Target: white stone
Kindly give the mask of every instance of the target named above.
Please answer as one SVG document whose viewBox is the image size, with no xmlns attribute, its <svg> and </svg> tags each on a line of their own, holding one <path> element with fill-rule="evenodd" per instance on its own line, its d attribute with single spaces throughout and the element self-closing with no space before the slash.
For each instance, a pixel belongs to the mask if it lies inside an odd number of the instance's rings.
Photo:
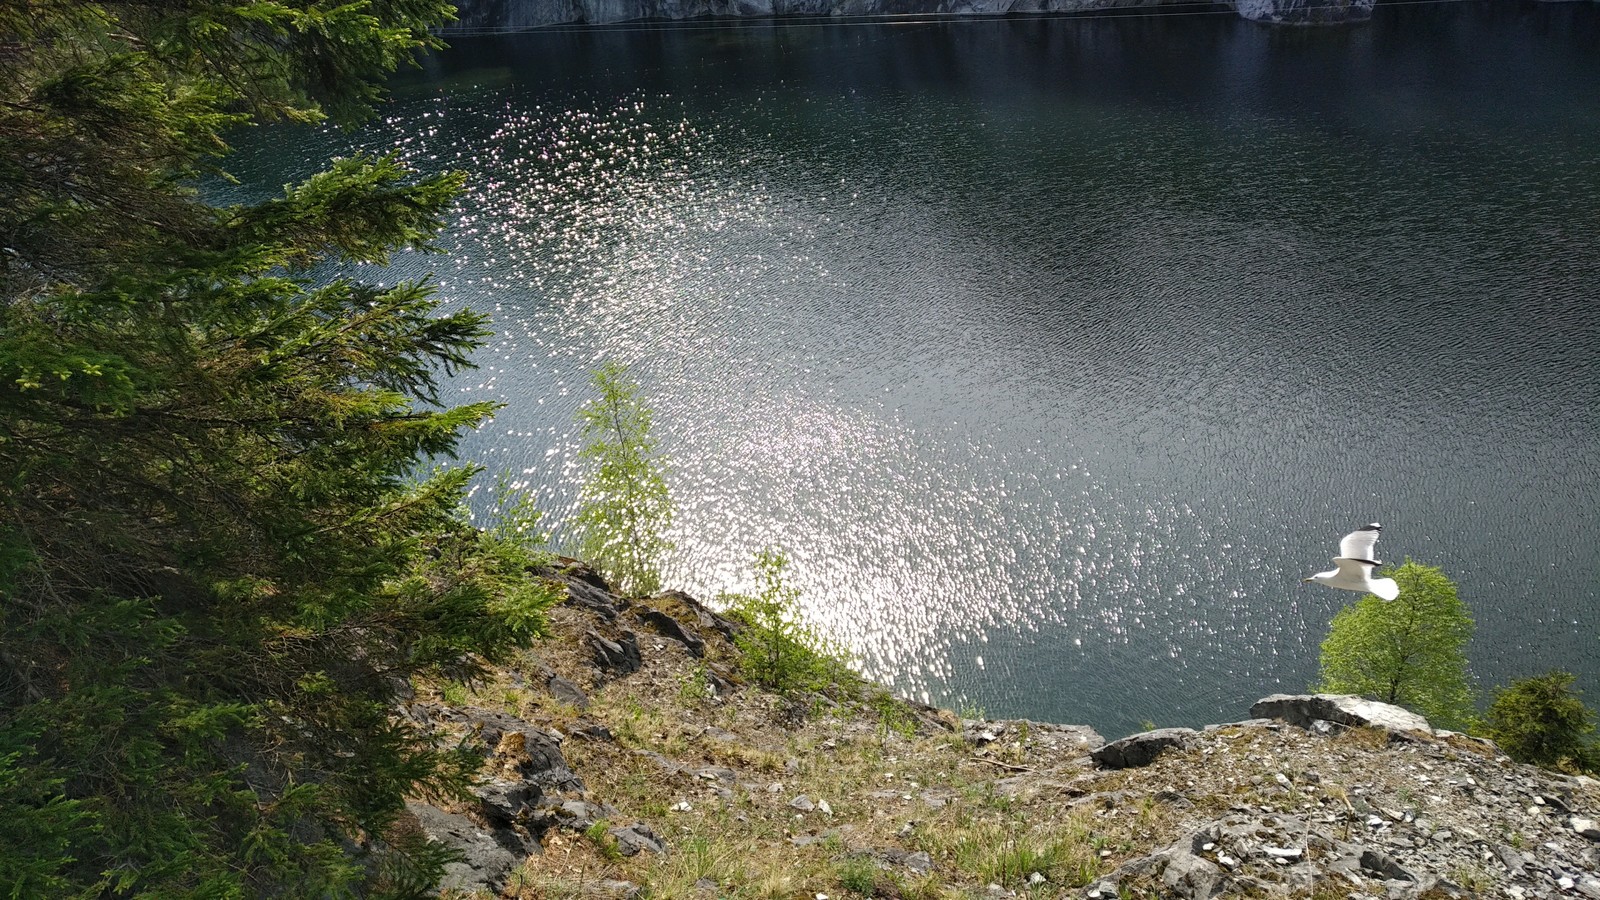
<svg viewBox="0 0 1600 900">
<path fill-rule="evenodd" d="M 1042 873 L 1035 871 L 1029 875 L 1027 881 L 1030 886 L 1036 886 L 1045 883 L 1047 879 Z"/>
<path fill-rule="evenodd" d="M 817 809 L 821 811 L 823 814 L 831 816 L 833 811 L 829 803 L 825 800 L 817 800 Z"/>
<path fill-rule="evenodd" d="M 1580 835 L 1591 840 L 1600 841 L 1600 824 L 1589 818 L 1575 817 L 1570 820 L 1571 828 Z"/>
<path fill-rule="evenodd" d="M 1268 845 L 1263 847 L 1264 852 L 1271 857 L 1287 860 L 1300 859 L 1305 851 L 1300 848 L 1277 847 Z"/>
<path fill-rule="evenodd" d="M 692 811 L 693 807 L 688 801 L 680 801 L 669 808 L 671 811 L 680 812 L 685 812 Z"/>
</svg>

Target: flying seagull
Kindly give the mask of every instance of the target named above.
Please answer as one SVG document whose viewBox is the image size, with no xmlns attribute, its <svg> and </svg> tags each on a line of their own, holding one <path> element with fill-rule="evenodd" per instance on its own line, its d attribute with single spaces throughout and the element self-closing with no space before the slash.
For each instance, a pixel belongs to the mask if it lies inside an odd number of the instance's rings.
<svg viewBox="0 0 1600 900">
<path fill-rule="evenodd" d="M 1338 589 L 1374 594 L 1387 601 L 1393 601 L 1399 594 L 1398 584 L 1391 578 L 1372 578 L 1372 571 L 1382 562 L 1375 558 L 1375 546 L 1382 528 L 1378 523 L 1372 523 L 1345 536 L 1340 543 L 1339 556 L 1334 558 L 1337 568 L 1316 574 L 1302 581 L 1314 582 Z"/>
</svg>

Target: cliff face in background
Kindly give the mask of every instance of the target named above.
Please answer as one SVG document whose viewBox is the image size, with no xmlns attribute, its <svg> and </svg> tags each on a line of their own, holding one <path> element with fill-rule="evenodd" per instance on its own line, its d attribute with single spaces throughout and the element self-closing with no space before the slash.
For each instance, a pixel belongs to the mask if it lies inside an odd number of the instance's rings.
<svg viewBox="0 0 1600 900">
<path fill-rule="evenodd" d="M 626 21 L 787 16 L 886 16 L 916 14 L 967 16 L 992 16 L 1082 12 L 1110 9 L 1164 6 L 1162 0 L 457 0 L 459 21 L 445 33 L 534 28 L 562 24 L 606 24 Z M 1375 0 L 1232 0 L 1231 4 L 1242 17 L 1258 21 L 1289 24 L 1338 24 L 1369 20 Z"/>
</svg>

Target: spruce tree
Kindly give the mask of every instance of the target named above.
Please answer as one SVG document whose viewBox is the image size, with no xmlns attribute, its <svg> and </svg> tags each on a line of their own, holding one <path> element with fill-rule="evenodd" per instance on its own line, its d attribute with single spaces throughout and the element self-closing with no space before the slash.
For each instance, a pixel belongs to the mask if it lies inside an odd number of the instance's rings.
<svg viewBox="0 0 1600 900">
<path fill-rule="evenodd" d="M 1592 713 L 1583 702 L 1581 693 L 1573 687 L 1575 676 L 1570 672 L 1554 670 L 1544 674 L 1516 680 L 1496 691 L 1486 718 L 1486 732 L 1512 758 L 1522 762 L 1579 773 L 1600 769 L 1600 750 L 1591 737 L 1595 729 Z"/>
<path fill-rule="evenodd" d="M 653 413 L 636 383 L 619 363 L 609 363 L 594 372 L 591 381 L 597 395 L 579 409 L 580 434 L 584 441 L 578 457 L 588 466 L 575 521 L 580 543 L 579 554 L 599 567 L 620 591 L 645 595 L 659 590 L 661 557 L 673 546 L 665 534 L 672 521 L 673 509 L 653 431 Z"/>
<path fill-rule="evenodd" d="M 219 166 L 226 130 L 264 119 L 352 118 L 378 97 L 387 72 L 422 46 L 449 8 L 433 0 L 69 3 L 0 3 L 0 441 L 0 893 L 18 897 L 233 897 L 415 894 L 435 882 L 441 855 L 394 826 L 408 794 L 461 792 L 474 774 L 474 757 L 417 732 L 394 708 L 414 673 L 466 673 L 539 635 L 553 592 L 527 577 L 538 556 L 516 528 L 470 528 L 461 509 L 473 466 L 427 469 L 452 457 L 460 434 L 492 414 L 490 405 L 441 406 L 439 378 L 465 365 L 488 331 L 475 312 L 438 313 L 426 283 L 383 286 L 308 273 L 385 260 L 396 248 L 428 248 L 461 181 L 451 172 L 417 176 L 388 158 L 350 158 L 266 203 L 218 210 L 199 201 L 193 179 Z"/>
</svg>

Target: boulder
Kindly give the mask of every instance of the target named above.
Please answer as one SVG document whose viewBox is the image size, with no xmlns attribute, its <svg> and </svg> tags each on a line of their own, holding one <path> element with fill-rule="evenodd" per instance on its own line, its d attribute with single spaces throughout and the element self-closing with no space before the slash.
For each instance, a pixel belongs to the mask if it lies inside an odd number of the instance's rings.
<svg viewBox="0 0 1600 900">
<path fill-rule="evenodd" d="M 561 818 L 562 824 L 575 831 L 581 832 L 585 831 L 599 821 L 613 819 L 620 814 L 616 809 L 604 804 L 596 804 L 581 800 L 571 800 L 561 803 L 557 813 Z"/>
<path fill-rule="evenodd" d="M 690 654 L 696 657 L 703 657 L 705 652 L 705 641 L 675 618 L 660 610 L 647 608 L 639 612 L 639 618 L 659 634 L 682 643 Z"/>
<path fill-rule="evenodd" d="M 587 709 L 590 704 L 589 699 L 584 691 L 574 683 L 559 675 L 553 673 L 547 678 L 546 686 L 553 698 L 562 703 L 574 706 L 580 709 Z"/>
<path fill-rule="evenodd" d="M 1185 748 L 1200 734 L 1192 728 L 1164 728 L 1128 736 L 1094 750 L 1089 754 L 1097 764 L 1109 768 L 1118 769 L 1142 767 L 1151 763 L 1169 748 Z"/>
<path fill-rule="evenodd" d="M 1401 866 L 1396 860 L 1381 851 L 1371 849 L 1367 849 L 1360 855 L 1359 864 L 1361 869 L 1377 874 L 1387 880 L 1395 880 L 1415 883 L 1418 879 L 1415 874 Z"/>
<path fill-rule="evenodd" d="M 460 861 L 447 864 L 439 887 L 443 890 L 455 890 L 469 893 L 482 890 L 498 894 L 508 881 L 511 873 L 520 865 L 525 857 L 506 850 L 497 839 L 466 817 L 441 810 L 429 804 L 418 801 L 407 801 L 407 809 L 416 819 L 422 831 L 431 840 L 456 850 L 463 857 Z"/>
<path fill-rule="evenodd" d="M 1370 21 L 1376 0 L 1234 0 L 1233 6 L 1240 16 L 1253 21 L 1275 24 L 1300 25 L 1334 25 Z"/>
<path fill-rule="evenodd" d="M 430 704 L 416 706 L 433 720 L 464 725 L 474 734 L 487 755 L 494 757 L 503 774 L 516 776 L 508 779 L 529 782 L 545 790 L 556 791 L 583 790 L 583 784 L 567 763 L 556 740 L 540 728 L 509 714 L 475 707 L 455 708 Z"/>
<path fill-rule="evenodd" d="M 616 619 L 621 609 L 626 609 L 629 604 L 626 599 L 618 596 L 600 574 L 586 563 L 567 557 L 558 557 L 558 564 L 535 569 L 533 575 L 559 583 L 566 588 L 566 602 L 594 612 L 609 620 Z"/>
<path fill-rule="evenodd" d="M 501 827 L 507 827 L 515 823 L 523 812 L 539 805 L 543 796 L 542 791 L 538 785 L 530 782 L 490 779 L 470 789 L 479 798 L 481 813 L 488 822 Z"/>
<path fill-rule="evenodd" d="M 623 631 L 616 641 L 605 637 L 591 629 L 586 635 L 593 651 L 595 664 L 603 671 L 615 675 L 625 675 L 639 670 L 642 666 L 642 659 L 638 644 L 637 635 L 630 631 Z"/>
<path fill-rule="evenodd" d="M 687 593 L 675 590 L 669 590 L 655 596 L 657 602 L 665 601 L 681 605 L 694 615 L 698 627 L 702 629 L 712 629 L 718 632 L 731 643 L 743 627 L 743 625 L 711 609 Z"/>
<path fill-rule="evenodd" d="M 1400 707 L 1351 695 L 1333 695 L 1329 694 L 1297 695 L 1275 694 L 1258 701 L 1250 709 L 1252 717 L 1281 719 L 1293 725 L 1310 729 L 1318 720 L 1344 726 L 1381 728 L 1396 734 L 1434 734 L 1425 718 Z"/>
<path fill-rule="evenodd" d="M 612 828 L 608 832 L 617 842 L 617 849 L 623 856 L 633 856 L 643 852 L 659 854 L 665 853 L 665 845 L 645 823 L 637 822 L 629 826 Z"/>
<path fill-rule="evenodd" d="M 1130 876 L 1140 878 L 1158 878 L 1165 889 L 1160 896 L 1188 898 L 1188 900 L 1205 900 L 1222 892 L 1225 888 L 1226 872 L 1216 864 L 1194 853 L 1187 842 L 1179 842 L 1148 856 L 1134 860 L 1120 867 L 1113 875 L 1113 883 Z"/>
</svg>

